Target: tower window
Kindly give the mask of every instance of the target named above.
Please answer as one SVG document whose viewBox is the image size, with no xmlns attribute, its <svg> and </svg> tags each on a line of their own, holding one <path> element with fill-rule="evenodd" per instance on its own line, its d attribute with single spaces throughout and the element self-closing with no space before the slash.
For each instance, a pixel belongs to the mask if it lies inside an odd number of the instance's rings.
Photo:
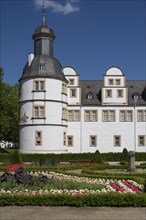
<svg viewBox="0 0 146 220">
<path fill-rule="evenodd" d="M 45 64 L 40 64 L 40 70 L 45 70 L 46 68 Z"/>
<path fill-rule="evenodd" d="M 42 145 L 42 131 L 36 131 L 35 134 L 35 145 L 38 145 L 36 146 L 41 145 Z"/>
<path fill-rule="evenodd" d="M 64 132 L 63 135 L 63 143 L 65 147 L 66 145 L 66 132 Z"/>
<path fill-rule="evenodd" d="M 44 118 L 44 106 L 34 106 L 34 113 L 33 114 L 34 118 Z"/>
<path fill-rule="evenodd" d="M 34 91 L 44 91 L 44 81 L 34 81 Z"/>
</svg>

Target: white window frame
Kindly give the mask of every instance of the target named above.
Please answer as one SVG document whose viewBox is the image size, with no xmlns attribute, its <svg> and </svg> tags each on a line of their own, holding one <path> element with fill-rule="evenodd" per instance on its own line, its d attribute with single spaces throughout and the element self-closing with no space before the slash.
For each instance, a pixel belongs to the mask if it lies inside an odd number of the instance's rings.
<svg viewBox="0 0 146 220">
<path fill-rule="evenodd" d="M 33 109 L 33 118 L 37 118 L 41 119 L 45 118 L 45 107 L 43 106 L 34 106 Z M 37 111 L 37 116 L 36 114 Z M 36 111 L 36 109 L 37 109 L 37 110 Z M 42 113 L 43 113 L 43 114 L 42 115 Z"/>
<path fill-rule="evenodd" d="M 121 136 L 119 135 L 115 135 L 114 138 L 114 147 L 121 147 Z M 119 140 L 116 139 L 117 137 L 118 139 Z M 119 144 L 117 144 L 118 141 Z"/>
<path fill-rule="evenodd" d="M 35 145 L 37 146 L 41 146 L 42 144 L 42 131 L 35 131 Z M 39 134 L 39 135 L 38 136 L 38 134 Z"/>
<path fill-rule="evenodd" d="M 73 138 L 74 140 L 73 135 L 68 135 L 67 138 L 67 145 L 68 147 L 72 147 L 74 145 L 73 140 L 74 142 Z"/>
<path fill-rule="evenodd" d="M 90 147 L 96 147 L 97 145 L 97 136 L 95 135 L 90 135 L 90 139 L 89 137 L 90 141 Z"/>
</svg>

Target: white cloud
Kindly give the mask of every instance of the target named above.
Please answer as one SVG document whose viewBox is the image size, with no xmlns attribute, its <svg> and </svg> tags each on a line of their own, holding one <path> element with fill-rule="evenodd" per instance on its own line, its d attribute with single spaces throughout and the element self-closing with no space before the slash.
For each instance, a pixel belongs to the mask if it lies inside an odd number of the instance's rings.
<svg viewBox="0 0 146 220">
<path fill-rule="evenodd" d="M 62 1 L 48 0 L 43 1 L 45 2 L 45 8 L 48 8 L 52 10 L 53 12 L 58 13 L 65 15 L 79 11 L 80 9 L 76 4 L 81 1 L 79 0 L 66 0 L 64 3 L 64 5 Z M 34 0 L 35 5 L 38 7 L 42 7 L 43 0 Z"/>
</svg>

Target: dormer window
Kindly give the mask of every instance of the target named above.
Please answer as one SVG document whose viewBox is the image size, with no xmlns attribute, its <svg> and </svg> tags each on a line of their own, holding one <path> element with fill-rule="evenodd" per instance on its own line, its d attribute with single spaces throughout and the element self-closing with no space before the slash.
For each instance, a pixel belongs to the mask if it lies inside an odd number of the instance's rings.
<svg viewBox="0 0 146 220">
<path fill-rule="evenodd" d="M 106 90 L 106 98 L 108 98 L 112 97 L 112 90 Z"/>
<path fill-rule="evenodd" d="M 86 96 L 87 99 L 89 100 L 93 99 L 93 95 L 92 92 L 89 92 Z"/>
<path fill-rule="evenodd" d="M 113 79 L 109 79 L 109 85 L 113 85 L 114 84 Z"/>
<path fill-rule="evenodd" d="M 120 85 L 120 79 L 116 79 L 115 82 L 116 85 Z"/>
<path fill-rule="evenodd" d="M 74 85 L 74 79 L 69 79 L 69 83 L 70 85 Z"/>
<path fill-rule="evenodd" d="M 46 69 L 45 64 L 40 64 L 40 70 L 45 70 Z"/>
<path fill-rule="evenodd" d="M 123 96 L 123 90 L 117 90 L 117 96 L 118 98 L 122 98 Z"/>
</svg>

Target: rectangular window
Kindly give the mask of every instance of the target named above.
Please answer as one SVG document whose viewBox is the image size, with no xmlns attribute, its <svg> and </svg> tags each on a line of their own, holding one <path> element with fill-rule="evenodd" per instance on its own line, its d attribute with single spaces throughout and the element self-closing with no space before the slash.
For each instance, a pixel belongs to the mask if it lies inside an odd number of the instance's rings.
<svg viewBox="0 0 146 220">
<path fill-rule="evenodd" d="M 68 111 L 68 121 L 73 121 L 73 111 Z"/>
<path fill-rule="evenodd" d="M 34 90 L 37 91 L 44 91 L 44 81 L 34 81 Z"/>
<path fill-rule="evenodd" d="M 40 91 L 44 91 L 44 81 L 40 81 Z"/>
<path fill-rule="evenodd" d="M 112 90 L 106 90 L 106 98 L 108 98 L 112 97 Z"/>
<path fill-rule="evenodd" d="M 66 145 L 66 132 L 64 132 L 63 135 L 63 143 L 65 147 Z"/>
<path fill-rule="evenodd" d="M 70 92 L 70 97 L 76 97 L 76 89 L 71 89 Z"/>
<path fill-rule="evenodd" d="M 90 111 L 85 111 L 85 121 L 89 122 L 90 120 Z"/>
<path fill-rule="evenodd" d="M 123 96 L 123 90 L 117 90 L 117 96 L 118 98 L 122 98 Z"/>
<path fill-rule="evenodd" d="M 102 114 L 103 116 L 103 122 L 114 122 L 115 120 L 115 111 L 113 110 L 103 110 Z"/>
<path fill-rule="evenodd" d="M 69 85 L 74 85 L 74 79 L 69 79 Z"/>
<path fill-rule="evenodd" d="M 120 147 L 121 145 L 121 136 L 114 136 L 114 146 L 116 147 Z"/>
<path fill-rule="evenodd" d="M 35 145 L 38 145 L 36 146 L 41 145 L 42 145 L 42 131 L 35 131 Z"/>
<path fill-rule="evenodd" d="M 75 121 L 79 121 L 80 119 L 79 115 L 79 111 L 74 111 L 74 119 Z"/>
<path fill-rule="evenodd" d="M 35 81 L 34 84 L 34 90 L 37 91 L 39 90 L 39 81 Z"/>
<path fill-rule="evenodd" d="M 103 121 L 106 122 L 108 121 L 108 111 L 103 111 Z"/>
<path fill-rule="evenodd" d="M 138 122 L 145 122 L 146 120 L 146 110 L 138 110 L 138 120 L 137 118 Z"/>
<path fill-rule="evenodd" d="M 62 93 L 67 94 L 67 88 L 66 84 L 63 83 L 62 86 Z"/>
<path fill-rule="evenodd" d="M 113 85 L 114 83 L 113 84 L 113 79 L 109 79 L 109 85 Z"/>
<path fill-rule="evenodd" d="M 138 146 L 145 146 L 145 136 L 138 136 Z"/>
<path fill-rule="evenodd" d="M 115 120 L 115 111 L 109 111 L 109 121 L 114 122 Z"/>
<path fill-rule="evenodd" d="M 94 121 L 92 122 L 97 121 L 97 111 L 91 111 L 91 120 Z"/>
<path fill-rule="evenodd" d="M 120 121 L 123 122 L 132 122 L 133 119 L 132 118 L 133 114 L 132 116 L 132 111 L 130 110 L 131 111 L 123 110 L 125 111 L 120 111 Z"/>
<path fill-rule="evenodd" d="M 62 119 L 65 120 L 67 119 L 67 111 L 64 107 L 62 110 Z"/>
<path fill-rule="evenodd" d="M 74 146 L 73 145 L 73 136 L 67 136 L 68 144 L 67 143 L 68 147 Z"/>
<path fill-rule="evenodd" d="M 40 64 L 40 70 L 45 70 L 46 69 L 45 64 Z"/>
<path fill-rule="evenodd" d="M 97 144 L 97 137 L 95 136 L 90 136 L 90 147 L 95 147 Z"/>
<path fill-rule="evenodd" d="M 80 111 L 78 110 L 68 110 L 68 121 L 80 121 Z"/>
<path fill-rule="evenodd" d="M 44 110 L 44 106 L 34 106 L 34 118 L 44 118 L 45 117 Z"/>
<path fill-rule="evenodd" d="M 116 85 L 120 85 L 120 79 L 116 79 L 115 82 Z"/>
<path fill-rule="evenodd" d="M 125 111 L 120 111 L 120 121 L 123 122 L 125 121 Z"/>
<path fill-rule="evenodd" d="M 130 122 L 132 121 L 132 111 L 127 111 L 127 121 Z"/>
</svg>

